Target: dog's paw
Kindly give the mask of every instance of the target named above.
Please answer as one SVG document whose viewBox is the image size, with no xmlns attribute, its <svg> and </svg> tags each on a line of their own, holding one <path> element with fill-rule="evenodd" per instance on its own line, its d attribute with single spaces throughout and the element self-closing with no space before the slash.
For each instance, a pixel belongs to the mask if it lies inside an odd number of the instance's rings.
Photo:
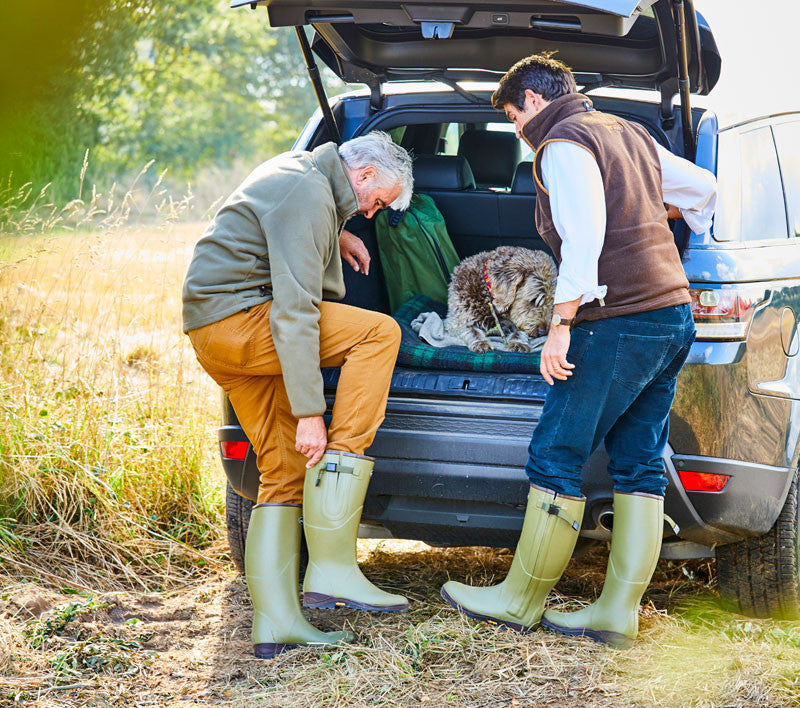
<svg viewBox="0 0 800 708">
<path fill-rule="evenodd" d="M 478 353 L 486 353 L 492 351 L 491 343 L 486 340 L 476 340 L 470 344 L 468 348 L 473 352 Z"/>
<path fill-rule="evenodd" d="M 507 346 L 507 350 L 511 352 L 522 353 L 528 353 L 532 351 L 532 348 L 527 344 L 523 342 L 519 341 L 510 341 Z"/>
</svg>

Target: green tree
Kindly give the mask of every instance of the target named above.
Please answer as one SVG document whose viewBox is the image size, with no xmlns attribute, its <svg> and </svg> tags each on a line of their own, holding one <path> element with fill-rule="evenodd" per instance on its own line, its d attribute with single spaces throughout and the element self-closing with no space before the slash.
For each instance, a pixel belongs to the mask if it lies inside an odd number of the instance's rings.
<svg viewBox="0 0 800 708">
<path fill-rule="evenodd" d="M 57 196 L 74 197 L 86 147 L 91 150 L 89 180 L 101 183 L 136 172 L 150 160 L 189 180 L 200 168 L 210 165 L 228 166 L 238 157 L 255 163 L 289 147 L 316 105 L 293 30 L 269 28 L 265 11 L 230 10 L 224 0 L 212 3 L 187 3 L 174 0 L 108 0 L 92 4 L 76 0 L 73 15 L 56 14 L 67 28 L 46 61 L 36 64 L 30 77 L 8 87 L 15 98 L 15 107 L 0 117 L 0 175 L 13 169 L 16 181 L 54 182 Z M 18 22 L 21 35 L 30 34 L 41 17 L 26 11 Z M 329 87 L 335 92 L 345 87 L 328 72 Z"/>
</svg>

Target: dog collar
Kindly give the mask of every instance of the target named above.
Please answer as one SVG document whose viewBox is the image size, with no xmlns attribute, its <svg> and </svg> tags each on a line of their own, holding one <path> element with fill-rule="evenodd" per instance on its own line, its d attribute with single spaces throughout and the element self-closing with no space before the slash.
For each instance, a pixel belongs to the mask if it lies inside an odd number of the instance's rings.
<svg viewBox="0 0 800 708">
<path fill-rule="evenodd" d="M 501 325 L 499 317 L 496 308 L 490 280 L 488 273 L 488 260 L 484 261 L 483 276 L 489 298 L 488 304 L 501 338 L 504 344 L 507 344 L 507 340 Z"/>
<path fill-rule="evenodd" d="M 484 263 L 483 272 L 483 276 L 486 287 L 489 294 L 490 299 L 493 303 L 494 300 L 492 291 L 491 284 L 488 273 L 488 259 Z"/>
</svg>

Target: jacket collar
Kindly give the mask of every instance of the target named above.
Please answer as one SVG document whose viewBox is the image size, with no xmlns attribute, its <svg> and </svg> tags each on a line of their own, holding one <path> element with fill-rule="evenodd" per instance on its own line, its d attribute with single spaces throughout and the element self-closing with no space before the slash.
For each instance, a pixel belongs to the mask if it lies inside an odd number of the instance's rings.
<svg viewBox="0 0 800 708">
<path fill-rule="evenodd" d="M 328 179 L 333 195 L 338 215 L 341 220 L 346 220 L 358 212 L 359 208 L 357 197 L 352 183 L 347 173 L 344 162 L 339 155 L 337 143 L 329 142 L 315 148 L 311 151 L 312 159 L 317 169 Z"/>
<path fill-rule="evenodd" d="M 534 151 L 538 149 L 551 129 L 560 121 L 572 115 L 594 110 L 590 99 L 581 93 L 570 93 L 557 98 L 550 103 L 523 126 L 522 135 Z"/>
</svg>

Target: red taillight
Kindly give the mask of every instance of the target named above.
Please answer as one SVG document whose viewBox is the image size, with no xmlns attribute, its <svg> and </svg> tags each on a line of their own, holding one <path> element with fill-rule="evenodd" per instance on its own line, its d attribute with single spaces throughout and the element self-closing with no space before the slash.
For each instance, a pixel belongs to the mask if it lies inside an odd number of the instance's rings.
<svg viewBox="0 0 800 708">
<path fill-rule="evenodd" d="M 237 460 L 245 460 L 248 451 L 249 445 L 248 441 L 220 441 L 221 454 L 224 459 Z"/>
<path fill-rule="evenodd" d="M 725 487 L 731 476 L 711 473 L 706 473 L 684 470 L 678 470 L 679 477 L 684 488 L 688 491 L 719 492 Z"/>
<path fill-rule="evenodd" d="M 755 311 L 756 306 L 764 300 L 765 291 L 763 287 L 745 287 L 731 288 L 690 288 L 692 312 L 696 327 L 698 339 L 742 339 L 746 337 L 747 329 Z"/>
</svg>

